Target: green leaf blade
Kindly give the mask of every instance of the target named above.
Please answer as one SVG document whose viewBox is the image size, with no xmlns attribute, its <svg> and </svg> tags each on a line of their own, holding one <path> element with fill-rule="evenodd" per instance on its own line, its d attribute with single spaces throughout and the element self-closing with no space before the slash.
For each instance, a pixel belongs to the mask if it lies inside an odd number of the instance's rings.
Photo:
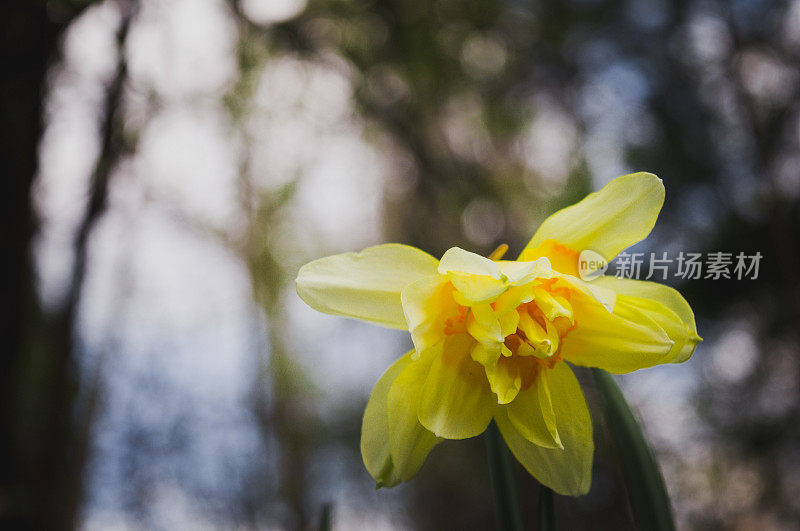
<svg viewBox="0 0 800 531">
<path fill-rule="evenodd" d="M 670 502 L 661 472 L 651 449 L 637 420 L 618 385 L 610 374 L 600 369 L 592 369 L 597 389 L 602 399 L 607 424 L 612 434 L 621 464 L 636 524 L 639 529 L 658 531 L 674 531 L 675 527 Z"/>
</svg>

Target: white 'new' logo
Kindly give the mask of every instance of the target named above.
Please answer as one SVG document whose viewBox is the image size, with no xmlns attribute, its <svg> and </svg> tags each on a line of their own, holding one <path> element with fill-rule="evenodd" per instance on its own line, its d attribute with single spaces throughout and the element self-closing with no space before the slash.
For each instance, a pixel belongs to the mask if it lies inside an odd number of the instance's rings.
<svg viewBox="0 0 800 531">
<path fill-rule="evenodd" d="M 608 263 L 603 256 L 593 250 L 588 249 L 581 251 L 579 257 L 579 275 L 582 280 L 589 281 L 603 275 L 608 268 Z"/>
</svg>

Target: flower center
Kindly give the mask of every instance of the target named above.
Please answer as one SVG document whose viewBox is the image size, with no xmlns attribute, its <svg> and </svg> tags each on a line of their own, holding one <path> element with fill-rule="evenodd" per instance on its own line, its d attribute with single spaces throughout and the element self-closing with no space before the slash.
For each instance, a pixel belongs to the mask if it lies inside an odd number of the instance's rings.
<svg viewBox="0 0 800 531">
<path fill-rule="evenodd" d="M 571 305 L 566 297 L 542 290 L 536 289 L 536 297 L 532 300 L 518 305 L 509 320 L 512 324 L 516 321 L 516 329 L 504 336 L 499 355 L 495 363 L 484 364 L 492 389 L 497 393 L 501 403 L 512 401 L 518 392 L 527 390 L 536 380 L 541 370 L 553 368 L 561 359 L 560 351 L 564 339 L 575 326 Z"/>
<path fill-rule="evenodd" d="M 561 360 L 560 351 L 563 340 L 574 327 L 571 308 L 567 300 L 563 299 L 560 305 L 562 315 L 554 315 L 552 319 L 548 319 L 544 312 L 535 301 L 520 305 L 515 311 L 519 317 L 519 323 L 516 330 L 504 338 L 502 353 L 507 357 L 532 357 L 542 365 L 552 368 L 556 362 Z"/>
<path fill-rule="evenodd" d="M 491 389 L 497 393 L 500 403 L 509 403 L 518 392 L 528 389 L 535 381 L 540 370 L 552 368 L 561 360 L 560 352 L 563 341 L 575 326 L 570 292 L 566 287 L 556 285 L 556 279 L 537 279 L 523 286 L 512 287 L 493 302 L 477 303 L 467 305 L 457 304 L 457 309 L 444 323 L 444 333 L 449 336 L 459 334 L 468 336 L 473 342 L 468 355 L 484 367 Z"/>
</svg>

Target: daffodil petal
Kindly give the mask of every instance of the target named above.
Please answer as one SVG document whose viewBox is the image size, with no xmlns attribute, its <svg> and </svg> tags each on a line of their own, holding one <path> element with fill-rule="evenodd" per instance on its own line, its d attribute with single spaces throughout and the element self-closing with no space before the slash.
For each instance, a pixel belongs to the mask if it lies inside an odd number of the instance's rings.
<svg viewBox="0 0 800 531">
<path fill-rule="evenodd" d="M 447 338 L 442 344 L 441 354 L 436 351 L 425 385 L 418 413 L 420 422 L 429 430 L 438 436 L 448 439 L 462 439 L 476 436 L 485 430 L 492 417 L 492 411 L 496 401 L 488 385 L 483 367 L 471 358 L 470 350 L 475 341 L 466 334 L 456 334 Z"/>
<path fill-rule="evenodd" d="M 368 248 L 358 253 L 346 253 L 321 258 L 303 266 L 298 273 L 296 284 L 298 294 L 309 306 L 324 313 L 355 318 L 398 329 L 406 329 L 406 322 L 402 308 L 400 294 L 403 287 L 418 280 L 437 274 L 438 260 L 415 247 L 398 244 L 387 244 Z"/>
<path fill-rule="evenodd" d="M 546 330 L 525 311 L 519 312 L 519 327 L 525 334 L 529 342 L 533 344 L 533 346 L 541 350 L 549 350 L 551 344 Z"/>
<path fill-rule="evenodd" d="M 486 275 L 465 274 L 457 273 L 450 273 L 449 277 L 453 285 L 464 300 L 465 303 L 470 304 L 474 302 L 490 302 L 495 299 L 507 290 L 508 284 L 502 280 L 498 280 Z"/>
<path fill-rule="evenodd" d="M 506 406 L 509 419 L 517 431 L 530 442 L 545 448 L 563 448 L 558 432 L 548 377 L 549 369 L 541 368 L 531 386 L 518 394 L 514 400 Z"/>
<path fill-rule="evenodd" d="M 617 293 L 614 290 L 596 283 L 597 282 L 588 282 L 584 281 L 579 278 L 568 275 L 556 274 L 558 278 L 558 284 L 568 288 L 576 289 L 582 293 L 589 296 L 602 304 L 610 313 L 615 307 Z"/>
<path fill-rule="evenodd" d="M 388 368 L 375 385 L 371 393 L 363 415 L 360 447 L 363 461 L 370 475 L 375 479 L 377 486 L 392 487 L 402 481 L 400 472 L 394 465 L 391 455 L 388 410 L 388 395 L 392 385 L 397 378 L 412 361 L 412 351 L 404 355 Z"/>
<path fill-rule="evenodd" d="M 523 381 L 523 375 L 525 372 L 533 369 L 536 362 L 529 358 L 527 359 L 520 357 L 510 357 L 502 356 L 493 364 L 485 367 L 486 375 L 491 390 L 497 397 L 497 404 L 507 404 L 515 400 L 522 387 Z"/>
<path fill-rule="evenodd" d="M 514 309 L 503 313 L 498 316 L 498 319 L 501 329 L 502 338 L 512 334 L 517 330 L 519 323 L 519 312 Z"/>
<path fill-rule="evenodd" d="M 565 317 L 571 320 L 573 319 L 571 305 L 564 299 L 559 300 L 554 296 L 542 288 L 538 288 L 534 290 L 537 305 L 541 309 L 548 320 L 552 321 L 559 317 Z"/>
<path fill-rule="evenodd" d="M 629 372 L 662 363 L 672 348 L 674 342 L 660 326 L 649 316 L 633 306 L 617 304 L 612 314 L 596 300 L 585 295 L 576 293 L 572 301 L 576 327 L 563 338 L 561 350 L 562 358 L 574 364 L 600 368 L 616 374 Z"/>
<path fill-rule="evenodd" d="M 438 272 L 444 275 L 452 272 L 473 275 L 488 276 L 497 280 L 503 280 L 503 276 L 496 262 L 490 259 L 457 247 L 454 247 L 447 250 L 442 257 L 438 265 Z"/>
<path fill-rule="evenodd" d="M 480 342 L 485 345 L 491 345 L 497 343 L 502 343 L 504 337 L 502 333 L 502 328 L 497 316 L 492 308 L 489 304 L 475 304 L 471 308 L 466 321 L 468 330 L 471 336 Z"/>
<path fill-rule="evenodd" d="M 637 173 L 619 177 L 606 184 L 601 190 L 588 196 L 578 203 L 558 211 L 545 220 L 526 247 L 523 254 L 530 249 L 535 249 L 544 242 L 551 239 L 577 252 L 589 249 L 598 253 L 608 260 L 612 259 L 622 250 L 645 238 L 651 232 L 664 200 L 664 189 L 662 181 L 654 175 L 647 173 Z"/>
<path fill-rule="evenodd" d="M 599 285 L 613 290 L 618 293 L 617 299 L 622 304 L 631 305 L 644 312 L 661 326 L 675 343 L 671 351 L 663 362 L 678 363 L 688 360 L 691 356 L 696 346 L 702 339 L 698 334 L 693 312 L 689 304 L 678 291 L 668 286 L 652 282 L 629 279 L 623 279 L 609 276 L 598 278 Z"/>
<path fill-rule="evenodd" d="M 390 453 L 393 464 L 402 481 L 407 481 L 418 472 L 432 448 L 442 440 L 420 424 L 417 414 L 424 384 L 432 361 L 432 356 L 427 354 L 406 365 L 404 369 L 391 386 L 387 399 Z"/>
<path fill-rule="evenodd" d="M 515 286 L 525 284 L 536 278 L 550 278 L 552 271 L 548 258 L 544 257 L 533 261 L 502 261 L 496 262 L 500 271 L 507 279 L 509 283 Z"/>
<path fill-rule="evenodd" d="M 494 303 L 495 311 L 499 314 L 503 314 L 509 311 L 515 310 L 520 304 L 529 302 L 534 299 L 534 287 L 531 283 L 527 285 L 511 287 L 499 297 Z"/>
<path fill-rule="evenodd" d="M 401 300 L 402 308 L 416 351 L 420 353 L 435 345 L 443 340 L 445 325 L 448 319 L 458 315 L 458 306 L 453 298 L 453 288 L 448 278 L 438 274 L 423 278 L 404 287 L 401 292 Z"/>
<path fill-rule="evenodd" d="M 475 343 L 470 350 L 470 354 L 473 360 L 484 366 L 487 370 L 493 368 L 501 356 L 504 345 L 502 343 L 492 344 L 487 344 Z"/>
<path fill-rule="evenodd" d="M 507 281 L 496 262 L 490 259 L 454 246 L 443 255 L 438 267 L 439 274 L 448 276 L 456 289 L 466 300 L 478 302 L 494 299 L 505 291 L 508 285 Z"/>
<path fill-rule="evenodd" d="M 494 419 L 515 458 L 540 482 L 562 495 L 579 496 L 588 493 L 591 483 L 591 473 L 594 447 L 591 420 L 583 393 L 571 369 L 564 363 L 557 363 L 554 368 L 549 370 L 547 375 L 558 432 L 563 448 L 545 448 L 533 443 L 520 433 L 508 416 L 507 408 L 498 408 Z"/>
<path fill-rule="evenodd" d="M 661 327 L 673 343 L 671 349 L 659 363 L 680 363 L 690 358 L 699 340 L 699 336 L 690 336 L 688 329 L 674 312 L 659 302 L 651 299 L 644 299 L 620 295 L 617 299 L 617 306 L 618 310 L 623 308 L 630 307 L 646 315 Z"/>
</svg>

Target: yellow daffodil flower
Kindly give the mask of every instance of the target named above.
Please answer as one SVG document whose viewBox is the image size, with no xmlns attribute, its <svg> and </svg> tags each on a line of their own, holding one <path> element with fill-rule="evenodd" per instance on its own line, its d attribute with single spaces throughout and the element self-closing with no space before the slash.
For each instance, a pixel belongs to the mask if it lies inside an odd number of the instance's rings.
<svg viewBox="0 0 800 531">
<path fill-rule="evenodd" d="M 464 439 L 481 434 L 493 418 L 514 456 L 539 481 L 559 493 L 576 496 L 589 491 L 594 446 L 591 420 L 582 390 L 568 364 L 601 368 L 613 373 L 624 373 L 663 363 L 687 361 L 699 341 L 692 309 L 676 290 L 656 283 L 604 276 L 587 283 L 578 277 L 578 253 L 589 249 L 609 260 L 627 247 L 645 238 L 653 227 L 664 200 L 664 184 L 653 174 L 639 173 L 619 177 L 580 202 L 548 217 L 515 261 L 500 260 L 504 247 L 488 258 L 454 247 L 438 259 L 409 245 L 389 244 L 320 259 L 301 267 L 296 281 L 298 293 L 307 304 L 322 312 L 351 317 L 410 332 L 414 347 L 387 370 L 373 389 L 363 417 L 361 451 L 366 467 L 379 486 L 392 486 L 415 476 L 432 448 L 444 439 Z"/>
</svg>

